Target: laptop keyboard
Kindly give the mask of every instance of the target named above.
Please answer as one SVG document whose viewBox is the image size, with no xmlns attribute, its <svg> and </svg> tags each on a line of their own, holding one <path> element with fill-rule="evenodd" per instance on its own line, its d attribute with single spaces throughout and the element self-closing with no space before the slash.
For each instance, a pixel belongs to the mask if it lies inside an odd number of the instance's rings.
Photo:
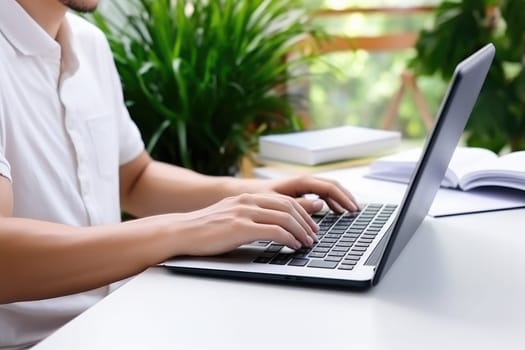
<svg viewBox="0 0 525 350">
<path fill-rule="evenodd" d="M 302 248 L 293 252 L 286 252 L 283 245 L 268 241 L 255 241 L 250 246 L 266 247 L 265 252 L 255 259 L 254 263 L 266 264 L 285 265 L 312 268 L 351 270 L 355 267 L 395 210 L 397 205 L 367 204 L 361 212 L 337 214 L 330 212 L 326 214 L 312 216 L 320 228 L 318 235 L 319 242 L 311 248 Z"/>
</svg>

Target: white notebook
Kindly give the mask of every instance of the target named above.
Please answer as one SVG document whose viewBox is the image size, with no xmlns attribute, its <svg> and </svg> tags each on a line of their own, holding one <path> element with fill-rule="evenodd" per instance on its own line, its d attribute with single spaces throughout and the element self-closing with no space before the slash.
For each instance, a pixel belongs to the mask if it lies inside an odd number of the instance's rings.
<svg viewBox="0 0 525 350">
<path fill-rule="evenodd" d="M 259 153 L 261 157 L 299 164 L 312 165 L 348 159 L 379 155 L 392 152 L 401 144 L 401 132 L 352 126 L 339 127 L 283 134 L 261 136 L 259 143 Z"/>
</svg>

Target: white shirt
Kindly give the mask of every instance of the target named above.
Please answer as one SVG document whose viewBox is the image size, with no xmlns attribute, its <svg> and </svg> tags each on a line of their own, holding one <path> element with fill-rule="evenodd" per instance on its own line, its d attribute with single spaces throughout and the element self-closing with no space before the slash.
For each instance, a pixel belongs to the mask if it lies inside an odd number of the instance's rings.
<svg viewBox="0 0 525 350">
<path fill-rule="evenodd" d="M 14 194 L 14 216 L 62 223 L 77 226 L 108 224 L 120 222 L 119 184 L 118 167 L 136 157 L 145 149 L 137 127 L 131 120 L 124 104 L 120 82 L 107 41 L 99 30 L 81 18 L 68 13 L 55 42 L 14 0 L 1 0 L 0 5 L 0 174 L 11 180 Z M 0 349 L 15 349 L 27 347 L 42 339 L 62 325 L 107 295 L 109 287 L 103 287 L 89 292 L 47 300 L 0 305 Z"/>
</svg>

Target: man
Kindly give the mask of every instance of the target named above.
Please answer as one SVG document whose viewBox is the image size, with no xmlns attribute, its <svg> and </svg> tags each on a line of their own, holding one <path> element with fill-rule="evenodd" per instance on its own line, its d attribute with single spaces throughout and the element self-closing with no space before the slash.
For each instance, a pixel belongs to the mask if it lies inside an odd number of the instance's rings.
<svg viewBox="0 0 525 350">
<path fill-rule="evenodd" d="M 323 204 L 321 200 L 305 200 L 303 194 L 316 193 L 335 211 L 358 210 L 353 197 L 338 184 L 309 177 L 278 181 L 247 180 L 204 176 L 185 169 L 153 161 L 145 151 L 138 131 L 125 110 L 120 84 L 107 43 L 101 31 L 66 10 L 91 11 L 97 7 L 97 0 L 1 0 L 0 5 L 0 333 L 0 349 L 16 349 L 29 347 L 108 294 L 110 283 L 121 280 L 175 255 L 209 255 L 222 253 L 257 239 L 273 240 L 294 248 L 313 245 L 317 226 L 307 214 L 319 210 Z M 141 219 L 120 223 L 121 209 Z"/>
</svg>

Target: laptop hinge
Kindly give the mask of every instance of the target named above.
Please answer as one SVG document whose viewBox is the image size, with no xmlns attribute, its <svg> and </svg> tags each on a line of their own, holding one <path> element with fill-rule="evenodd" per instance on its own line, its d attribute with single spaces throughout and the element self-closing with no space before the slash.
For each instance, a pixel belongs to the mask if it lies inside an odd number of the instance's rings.
<svg viewBox="0 0 525 350">
<path fill-rule="evenodd" d="M 376 246 L 366 261 L 364 265 L 367 266 L 377 266 L 382 256 L 389 238 L 391 236 L 392 230 L 392 226 L 389 227 L 389 228 L 383 236 L 380 241 Z"/>
</svg>

